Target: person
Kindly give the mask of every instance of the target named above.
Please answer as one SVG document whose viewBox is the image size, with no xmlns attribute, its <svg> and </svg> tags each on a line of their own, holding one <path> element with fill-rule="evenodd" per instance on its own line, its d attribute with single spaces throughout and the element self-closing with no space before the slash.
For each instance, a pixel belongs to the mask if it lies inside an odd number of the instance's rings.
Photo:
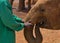
<svg viewBox="0 0 60 43">
<path fill-rule="evenodd" d="M 9 4 L 9 0 L 0 0 L 0 43 L 15 43 L 15 39 L 16 41 L 15 36 L 15 31 L 17 31 L 21 30 L 25 27 L 33 26 L 32 25 L 32 24 L 28 22 L 24 23 L 23 23 L 22 19 L 17 17 L 17 16 L 13 14 L 12 9 L 12 7 L 10 3 Z"/>
</svg>

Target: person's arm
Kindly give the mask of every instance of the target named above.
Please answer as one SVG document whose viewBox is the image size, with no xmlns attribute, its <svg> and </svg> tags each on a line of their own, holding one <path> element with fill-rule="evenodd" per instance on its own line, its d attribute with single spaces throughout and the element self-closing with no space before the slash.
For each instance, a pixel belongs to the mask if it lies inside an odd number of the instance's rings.
<svg viewBox="0 0 60 43">
<path fill-rule="evenodd" d="M 4 3 L 1 3 L 0 8 L 0 17 L 4 25 L 14 30 L 18 31 L 22 29 L 23 27 L 24 29 L 24 23 L 20 23 L 16 22 L 16 21 L 12 14 L 13 14 L 11 10 L 6 6 L 5 5 Z"/>
<path fill-rule="evenodd" d="M 21 17 L 20 19 L 18 16 L 14 15 L 15 20 L 20 23 L 20 22 L 23 23 L 24 23 L 24 22 Z"/>
</svg>

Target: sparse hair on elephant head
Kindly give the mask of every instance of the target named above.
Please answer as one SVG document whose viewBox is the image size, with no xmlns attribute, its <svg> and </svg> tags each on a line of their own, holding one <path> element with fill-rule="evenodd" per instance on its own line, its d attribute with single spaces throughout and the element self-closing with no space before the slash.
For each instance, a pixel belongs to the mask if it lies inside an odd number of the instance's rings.
<svg viewBox="0 0 60 43">
<path fill-rule="evenodd" d="M 36 3 L 31 9 L 28 13 L 25 19 L 25 22 L 30 21 L 32 21 L 30 22 L 34 24 L 38 23 L 42 23 L 45 25 L 43 26 L 42 27 L 46 28 L 44 27 L 49 28 L 57 29 L 55 28 L 60 29 L 60 0 L 38 0 Z M 43 22 L 44 22 L 45 23 L 43 23 Z"/>
</svg>

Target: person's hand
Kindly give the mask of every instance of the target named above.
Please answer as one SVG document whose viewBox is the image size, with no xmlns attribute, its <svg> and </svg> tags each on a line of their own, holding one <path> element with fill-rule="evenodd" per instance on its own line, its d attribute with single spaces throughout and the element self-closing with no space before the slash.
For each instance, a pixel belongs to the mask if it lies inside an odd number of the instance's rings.
<svg viewBox="0 0 60 43">
<path fill-rule="evenodd" d="M 25 22 L 24 25 L 27 26 L 31 26 L 32 24 L 28 22 Z"/>
<path fill-rule="evenodd" d="M 24 23 L 24 20 L 21 20 L 22 23 Z"/>
<path fill-rule="evenodd" d="M 26 26 L 24 27 L 29 28 L 33 26 L 34 25 L 28 22 L 27 22 L 23 24 Z"/>
</svg>

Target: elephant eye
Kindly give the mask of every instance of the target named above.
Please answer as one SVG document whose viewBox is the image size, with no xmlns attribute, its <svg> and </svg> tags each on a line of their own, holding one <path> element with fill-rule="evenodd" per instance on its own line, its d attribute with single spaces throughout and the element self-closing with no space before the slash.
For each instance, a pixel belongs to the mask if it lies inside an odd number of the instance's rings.
<svg viewBox="0 0 60 43">
<path fill-rule="evenodd" d="M 39 10 L 41 11 L 39 12 L 45 12 L 45 7 L 44 6 L 40 6 Z"/>
<path fill-rule="evenodd" d="M 43 12 L 46 10 L 43 8 L 41 8 L 40 11 Z"/>
</svg>

